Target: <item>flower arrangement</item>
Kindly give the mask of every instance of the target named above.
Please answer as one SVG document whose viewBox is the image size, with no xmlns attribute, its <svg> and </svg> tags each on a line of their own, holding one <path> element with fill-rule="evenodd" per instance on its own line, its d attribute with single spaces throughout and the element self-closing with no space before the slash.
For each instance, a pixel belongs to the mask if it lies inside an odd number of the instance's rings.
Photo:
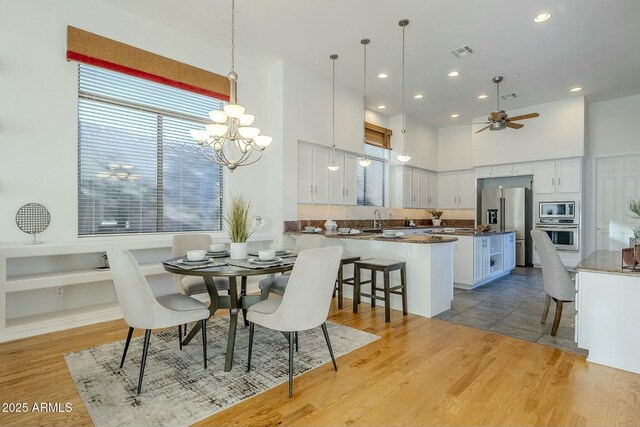
<svg viewBox="0 0 640 427">
<path fill-rule="evenodd" d="M 443 214 L 443 211 L 433 210 L 429 210 L 429 212 L 432 216 L 433 219 L 440 219 Z"/>
<path fill-rule="evenodd" d="M 225 211 L 223 218 L 225 229 L 232 243 L 245 243 L 252 233 L 249 222 L 250 202 L 246 201 L 241 195 L 237 197 L 232 197 L 230 202 Z"/>
<path fill-rule="evenodd" d="M 628 209 L 635 215 L 631 216 L 636 219 L 640 219 L 640 199 L 636 200 L 630 199 L 628 203 Z M 632 228 L 634 235 L 635 239 L 640 239 L 640 226 L 637 226 Z"/>
</svg>

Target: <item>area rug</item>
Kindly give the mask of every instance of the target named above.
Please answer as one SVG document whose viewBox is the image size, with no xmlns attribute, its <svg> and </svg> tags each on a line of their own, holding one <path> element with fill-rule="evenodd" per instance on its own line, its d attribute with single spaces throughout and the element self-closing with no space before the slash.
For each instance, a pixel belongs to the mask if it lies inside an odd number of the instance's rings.
<svg viewBox="0 0 640 427">
<path fill-rule="evenodd" d="M 201 335 L 199 334 L 181 351 L 178 346 L 177 328 L 152 333 L 141 394 L 136 393 L 143 341 L 142 337 L 132 339 L 124 366 L 121 370 L 119 365 L 124 345 L 122 341 L 83 350 L 65 355 L 67 365 L 84 404 L 96 426 L 148 425 L 153 426 L 182 426 L 194 423 L 250 397 L 288 381 L 288 342 L 282 334 L 256 325 L 251 372 L 246 372 L 248 340 L 248 328 L 240 323 L 237 330 L 233 369 L 229 372 L 223 372 L 229 319 L 225 317 L 216 317 L 209 320 L 207 330 L 208 352 L 208 370 L 203 368 Z M 299 333 L 299 350 L 294 356 L 294 375 L 298 375 L 331 361 L 321 328 Z M 336 358 L 377 340 L 378 336 L 327 321 L 329 335 Z M 330 363 L 322 369 L 333 369 Z M 297 386 L 294 379 L 294 395 Z"/>
</svg>

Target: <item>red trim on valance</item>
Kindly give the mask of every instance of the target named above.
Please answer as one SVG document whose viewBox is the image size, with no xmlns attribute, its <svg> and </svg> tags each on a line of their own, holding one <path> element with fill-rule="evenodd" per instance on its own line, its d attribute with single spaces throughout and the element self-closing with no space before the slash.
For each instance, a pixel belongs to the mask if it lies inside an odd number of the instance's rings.
<svg viewBox="0 0 640 427">
<path fill-rule="evenodd" d="M 230 97 L 227 95 L 180 82 L 128 67 L 100 59 L 92 57 L 71 51 L 67 51 L 66 57 L 68 61 L 72 60 L 96 66 L 136 77 L 184 90 L 215 98 L 224 101 L 229 101 Z"/>
</svg>

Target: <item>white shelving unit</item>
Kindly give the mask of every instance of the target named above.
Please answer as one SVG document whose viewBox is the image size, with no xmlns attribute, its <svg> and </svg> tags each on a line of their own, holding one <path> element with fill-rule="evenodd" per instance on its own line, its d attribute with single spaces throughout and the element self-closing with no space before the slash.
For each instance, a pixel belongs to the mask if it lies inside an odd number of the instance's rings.
<svg viewBox="0 0 640 427">
<path fill-rule="evenodd" d="M 101 255 L 109 247 L 127 248 L 136 256 L 143 272 L 149 281 L 155 293 L 159 295 L 174 291 L 172 279 L 160 262 L 171 257 L 171 235 L 141 236 L 87 238 L 67 243 L 46 243 L 39 245 L 0 245 L 0 342 L 116 319 L 122 317 L 109 270 L 96 271 L 92 268 L 103 265 Z M 263 234 L 251 236 L 250 250 L 261 248 L 274 240 L 274 235 Z M 213 235 L 213 242 L 229 242 L 225 235 L 218 233 Z"/>
</svg>

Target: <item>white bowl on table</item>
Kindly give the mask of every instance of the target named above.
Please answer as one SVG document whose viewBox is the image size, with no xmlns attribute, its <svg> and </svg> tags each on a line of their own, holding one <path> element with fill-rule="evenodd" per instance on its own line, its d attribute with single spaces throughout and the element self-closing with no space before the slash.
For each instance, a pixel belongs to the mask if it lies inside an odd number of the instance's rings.
<svg viewBox="0 0 640 427">
<path fill-rule="evenodd" d="M 222 243 L 216 243 L 210 245 L 210 251 L 216 253 L 221 252 L 225 252 L 226 250 L 226 244 Z"/>
<path fill-rule="evenodd" d="M 338 232 L 342 234 L 346 234 L 350 233 L 351 229 L 352 228 L 341 227 L 343 228 L 338 228 Z"/>
<path fill-rule="evenodd" d="M 305 232 L 314 232 L 316 228 L 312 226 L 305 226 L 304 229 Z"/>
<path fill-rule="evenodd" d="M 263 250 L 259 250 L 258 253 L 258 258 L 262 261 L 267 261 L 275 259 L 276 255 L 276 250 L 272 249 L 267 249 Z"/>
<path fill-rule="evenodd" d="M 383 236 L 388 237 L 395 237 L 397 235 L 397 231 L 395 230 L 383 230 Z"/>
<path fill-rule="evenodd" d="M 186 257 L 188 261 L 192 261 L 192 262 L 204 260 L 206 256 L 206 251 L 204 250 L 187 250 L 186 253 Z"/>
</svg>

